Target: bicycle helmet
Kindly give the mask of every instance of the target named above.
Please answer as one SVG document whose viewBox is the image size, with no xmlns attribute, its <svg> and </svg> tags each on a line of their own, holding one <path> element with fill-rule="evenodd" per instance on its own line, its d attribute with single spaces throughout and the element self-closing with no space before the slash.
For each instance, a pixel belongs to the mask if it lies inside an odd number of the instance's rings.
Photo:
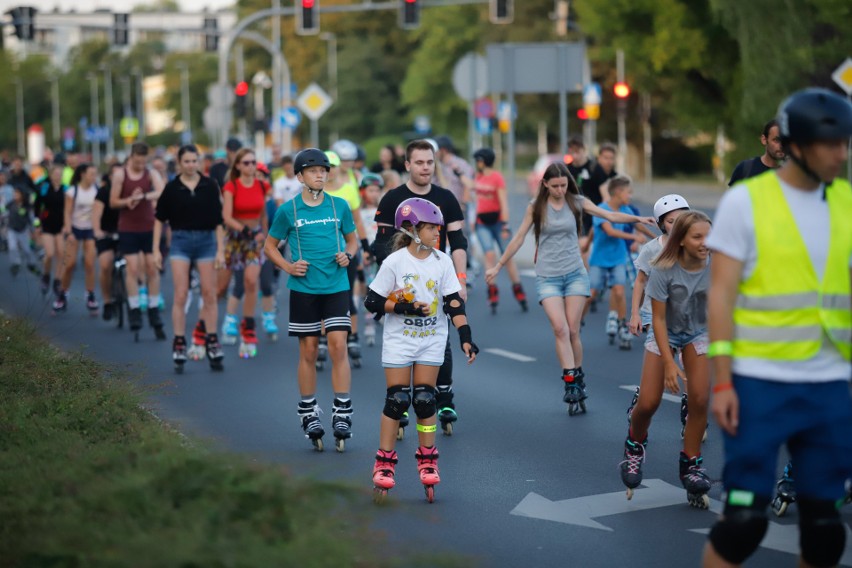
<svg viewBox="0 0 852 568">
<path fill-rule="evenodd" d="M 820 140 L 829 140 L 846 139 L 852 136 L 852 104 L 838 94 L 822 88 L 810 88 L 796 92 L 780 104 L 777 117 L 782 142 L 787 143 L 807 144 Z"/>
<path fill-rule="evenodd" d="M 384 182 L 383 178 L 379 175 L 374 173 L 366 173 L 362 178 L 359 185 L 360 189 L 364 189 L 371 185 L 377 185 L 381 190 L 384 186 Z"/>
<path fill-rule="evenodd" d="M 363 147 L 359 145 L 356 145 L 356 151 L 357 155 L 356 160 L 359 161 L 366 161 L 367 158 L 366 153 Z"/>
<path fill-rule="evenodd" d="M 443 216 L 440 210 L 436 205 L 429 201 L 421 198 L 410 198 L 403 201 L 398 207 L 395 213 L 395 221 L 394 225 L 396 229 L 402 229 L 403 222 L 408 221 L 414 226 L 422 222 L 440 225 L 444 224 Z"/>
<path fill-rule="evenodd" d="M 422 140 L 424 140 L 430 144 L 433 148 L 434 153 L 437 154 L 437 153 L 439 149 L 438 143 L 434 140 L 436 139 L 429 138 L 425 138 Z"/>
<path fill-rule="evenodd" d="M 494 165 L 496 157 L 494 151 L 489 148 L 481 148 L 474 153 L 473 157 L 475 161 L 482 161 L 486 167 L 491 167 Z"/>
<path fill-rule="evenodd" d="M 340 139 L 332 145 L 331 150 L 339 156 L 341 161 L 355 161 L 358 156 L 357 146 L 349 140 L 345 139 Z"/>
<path fill-rule="evenodd" d="M 657 200 L 654 206 L 654 215 L 656 222 L 660 225 L 664 216 L 671 211 L 690 208 L 685 198 L 677 194 L 670 194 L 664 196 Z"/>
<path fill-rule="evenodd" d="M 336 152 L 330 150 L 325 152 L 331 166 L 334 167 L 340 167 L 340 158 Z"/>
<path fill-rule="evenodd" d="M 315 166 L 322 166 L 329 172 L 331 165 L 328 158 L 325 153 L 318 149 L 314 148 L 308 148 L 299 152 L 294 159 L 294 171 L 297 175 L 305 168 Z"/>
</svg>

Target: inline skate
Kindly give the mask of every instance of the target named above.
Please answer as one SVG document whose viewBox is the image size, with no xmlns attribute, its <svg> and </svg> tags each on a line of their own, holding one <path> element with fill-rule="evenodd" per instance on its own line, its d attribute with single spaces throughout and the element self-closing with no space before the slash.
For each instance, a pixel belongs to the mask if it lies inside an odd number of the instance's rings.
<svg viewBox="0 0 852 568">
<path fill-rule="evenodd" d="M 683 393 L 681 397 L 680 417 L 682 425 L 681 434 L 681 439 L 684 439 L 686 425 L 688 416 L 688 397 L 687 393 Z M 702 442 L 706 441 L 708 436 L 709 424 L 706 426 L 702 436 Z"/>
<path fill-rule="evenodd" d="M 205 324 L 203 320 L 199 320 L 193 330 L 192 339 L 192 343 L 189 347 L 187 352 L 188 358 L 194 361 L 199 361 L 206 356 L 206 339 L 207 337 Z"/>
<path fill-rule="evenodd" d="M 679 460 L 679 473 L 682 484 L 687 492 L 688 503 L 693 507 L 704 509 L 709 509 L 709 497 L 707 494 L 711 488 L 712 484 L 703 466 L 703 458 L 701 455 L 690 458 L 681 450 Z"/>
<path fill-rule="evenodd" d="M 438 417 L 444 436 L 453 436 L 454 424 L 459 419 L 453 402 L 454 394 L 451 385 L 438 385 L 436 399 L 438 411 Z"/>
<path fill-rule="evenodd" d="M 376 459 L 373 470 L 374 500 L 375 504 L 380 504 L 384 502 L 389 490 L 395 486 L 395 467 L 398 462 L 398 455 L 395 450 L 387 451 L 379 449 L 376 455 Z"/>
<path fill-rule="evenodd" d="M 245 317 L 241 323 L 240 330 L 240 335 L 239 356 L 244 359 L 253 358 L 257 356 L 257 338 L 255 330 L 255 322 L 253 317 Z"/>
<path fill-rule="evenodd" d="M 628 500 L 632 499 L 634 493 L 634 489 L 640 485 L 643 479 L 642 466 L 645 459 L 645 454 L 647 443 L 647 439 L 641 443 L 633 440 L 628 436 L 625 441 L 623 460 L 620 464 L 621 474 L 621 479 L 626 488 L 626 495 Z"/>
<path fill-rule="evenodd" d="M 323 445 L 322 438 L 325 432 L 322 426 L 319 416 L 321 410 L 314 400 L 310 401 L 300 401 L 298 404 L 298 414 L 300 419 L 301 425 L 306 437 L 310 440 L 315 450 L 319 452 L 323 452 Z"/>
<path fill-rule="evenodd" d="M 562 378 L 564 386 L 564 391 L 563 400 L 567 405 L 567 409 L 570 416 L 587 412 L 585 402 L 588 397 L 585 390 L 584 375 L 578 372 L 580 369 L 568 369 L 563 372 Z"/>
<path fill-rule="evenodd" d="M 351 360 L 352 367 L 356 368 L 360 368 L 362 364 L 361 357 L 361 349 L 357 333 L 349 333 L 347 340 L 347 346 L 348 354 Z"/>
<path fill-rule="evenodd" d="M 628 328 L 626 320 L 621 320 L 618 329 L 617 333 L 619 344 L 618 346 L 620 350 L 632 350 L 632 339 L 633 337 Z"/>
<path fill-rule="evenodd" d="M 56 296 L 52 305 L 52 314 L 56 315 L 61 312 L 64 312 L 67 308 L 67 294 L 60 289 L 56 291 Z"/>
<path fill-rule="evenodd" d="M 420 479 L 424 487 L 427 500 L 431 504 L 434 500 L 434 486 L 440 483 L 440 479 L 437 461 L 439 455 L 436 447 L 428 448 L 424 446 L 419 446 L 415 454 L 417 460 Z"/>
<path fill-rule="evenodd" d="M 176 336 L 173 341 L 173 357 L 174 369 L 177 374 L 183 374 L 185 364 L 187 360 L 187 348 L 185 338 Z"/>
<path fill-rule="evenodd" d="M 47 296 L 50 290 L 50 274 L 42 274 L 40 281 L 40 289 L 42 296 Z"/>
<path fill-rule="evenodd" d="M 619 328 L 619 322 L 617 312 L 611 310 L 608 315 L 605 327 L 605 331 L 609 338 L 609 344 L 614 345 L 615 341 Z"/>
<path fill-rule="evenodd" d="M 487 294 L 488 292 L 488 299 L 492 314 L 496 314 L 499 301 L 499 290 L 496 285 L 490 284 L 492 285 L 488 285 Z"/>
<path fill-rule="evenodd" d="M 316 370 L 323 370 L 328 356 L 328 348 L 327 337 L 322 334 L 319 338 L 317 355 L 317 359 L 315 364 Z"/>
<path fill-rule="evenodd" d="M 91 317 L 97 317 L 100 306 L 95 296 L 94 292 L 88 292 L 86 300 L 86 307 Z"/>
<path fill-rule="evenodd" d="M 784 516 L 788 509 L 789 505 L 796 502 L 797 496 L 793 474 L 793 468 L 792 461 L 788 461 L 784 469 L 782 478 L 777 483 L 776 494 L 771 504 L 772 509 L 776 516 L 780 517 Z"/>
<path fill-rule="evenodd" d="M 218 371 L 223 371 L 223 365 L 224 353 L 222 349 L 217 335 L 214 333 L 206 336 L 205 346 L 207 359 L 208 359 L 211 370 Z"/>
<path fill-rule="evenodd" d="M 279 328 L 275 320 L 276 315 L 275 312 L 262 312 L 262 321 L 265 333 L 270 341 L 274 342 L 278 340 Z"/>
<path fill-rule="evenodd" d="M 162 319 L 161 319 L 159 307 L 150 307 L 147 311 L 150 325 L 154 331 L 156 339 L 161 341 L 166 340 L 166 336 Z"/>
<path fill-rule="evenodd" d="M 140 308 L 144 310 L 148 309 L 149 299 L 147 285 L 141 284 L 139 286 L 139 294 Z"/>
<path fill-rule="evenodd" d="M 637 404 L 640 392 L 640 387 L 637 386 L 634 391 L 633 397 L 627 410 L 627 417 L 628 427 L 631 423 L 632 414 L 636 404 Z"/>
<path fill-rule="evenodd" d="M 519 304 L 523 312 L 527 312 L 528 310 L 527 298 L 522 286 L 520 282 L 513 284 L 512 289 L 514 296 L 516 300 Z"/>
<path fill-rule="evenodd" d="M 351 427 L 352 423 L 351 416 L 353 412 L 351 400 L 342 400 L 335 398 L 333 402 L 332 429 L 335 439 L 336 451 L 343 452 L 345 448 L 345 441 L 352 436 Z"/>
<path fill-rule="evenodd" d="M 409 424 L 409 416 L 408 411 L 405 411 L 399 421 L 397 436 L 397 440 L 403 440 L 404 438 L 405 429 Z"/>
<path fill-rule="evenodd" d="M 236 345 L 239 335 L 239 321 L 236 315 L 230 314 L 225 314 L 222 326 L 222 343 L 225 345 Z"/>
<path fill-rule="evenodd" d="M 141 308 L 137 307 L 138 308 L 131 308 L 128 312 L 128 321 L 129 329 L 134 335 L 134 341 L 138 342 L 139 338 L 139 331 L 142 327 L 142 313 Z"/>
<path fill-rule="evenodd" d="M 376 342 L 376 325 L 374 321 L 371 317 L 365 325 L 364 332 L 365 337 L 367 346 L 371 347 L 375 346 Z"/>
</svg>

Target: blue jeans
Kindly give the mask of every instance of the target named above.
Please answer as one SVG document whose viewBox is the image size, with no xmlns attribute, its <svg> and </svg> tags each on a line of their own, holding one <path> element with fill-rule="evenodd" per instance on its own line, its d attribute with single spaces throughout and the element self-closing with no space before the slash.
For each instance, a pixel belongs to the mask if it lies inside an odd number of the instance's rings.
<svg viewBox="0 0 852 568">
<path fill-rule="evenodd" d="M 504 226 L 504 222 L 499 222 L 492 224 L 487 224 L 477 223 L 475 227 L 477 237 L 485 253 L 493 250 L 496 254 L 502 254 L 504 250 L 504 244 L 501 236 L 501 232 Z"/>
</svg>

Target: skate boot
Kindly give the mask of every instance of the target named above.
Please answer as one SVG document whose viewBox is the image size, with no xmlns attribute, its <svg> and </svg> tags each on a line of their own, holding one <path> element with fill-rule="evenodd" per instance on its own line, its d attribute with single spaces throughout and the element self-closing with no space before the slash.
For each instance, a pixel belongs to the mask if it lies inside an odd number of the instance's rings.
<svg viewBox="0 0 852 568">
<path fill-rule="evenodd" d="M 647 443 L 647 438 L 642 443 L 632 440 L 629 434 L 625 441 L 624 458 L 620 464 L 622 481 L 627 489 L 626 493 L 628 501 L 632 499 L 635 488 L 641 484 L 642 480 L 642 467 L 645 457 L 645 451 Z"/>
<path fill-rule="evenodd" d="M 384 502 L 389 490 L 395 486 L 395 466 L 398 462 L 398 456 L 396 450 L 386 451 L 379 449 L 376 455 L 376 459 L 373 470 L 374 496 L 374 503 L 379 504 Z"/>
<path fill-rule="evenodd" d="M 103 305 L 102 317 L 104 321 L 111 321 L 114 316 L 116 309 L 116 302 L 105 302 Z"/>
<path fill-rule="evenodd" d="M 609 344 L 612 345 L 614 344 L 617 333 L 618 333 L 619 323 L 617 312 L 613 311 L 610 311 L 607 319 L 605 327 L 606 333 L 609 338 Z"/>
<path fill-rule="evenodd" d="M 627 324 L 625 320 L 622 320 L 619 325 L 618 332 L 617 332 L 619 343 L 619 350 L 631 350 L 632 346 L 632 335 L 629 330 Z"/>
<path fill-rule="evenodd" d="M 184 366 L 187 360 L 187 348 L 185 338 L 183 337 L 176 336 L 173 341 L 173 359 L 175 372 L 178 374 L 183 374 Z"/>
<path fill-rule="evenodd" d="M 67 296 L 63 290 L 59 289 L 56 292 L 56 296 L 52 305 L 52 313 L 55 315 L 66 310 L 67 308 Z"/>
<path fill-rule="evenodd" d="M 140 308 L 144 310 L 148 308 L 149 299 L 148 294 L 147 286 L 141 285 L 139 289 Z"/>
<path fill-rule="evenodd" d="M 254 318 L 250 317 L 245 317 L 240 326 L 240 335 L 241 339 L 239 347 L 239 354 L 240 358 L 247 359 L 256 357 L 257 353 L 257 339 L 255 331 L 255 325 Z"/>
<path fill-rule="evenodd" d="M 424 486 L 427 500 L 431 504 L 434 500 L 434 486 L 440 483 L 440 479 L 437 462 L 439 455 L 436 447 L 428 448 L 424 446 L 419 446 L 415 454 L 418 464 L 419 475 L 421 482 Z"/>
<path fill-rule="evenodd" d="M 632 399 L 629 406 L 627 410 L 627 415 L 628 425 L 630 427 L 632 414 L 635 407 L 638 401 L 640 391 L 640 387 L 636 386 Z"/>
<path fill-rule="evenodd" d="M 50 274 L 43 274 L 40 280 L 40 289 L 43 296 L 46 296 L 50 290 Z"/>
<path fill-rule="evenodd" d="M 785 466 L 782 478 L 777 483 L 776 494 L 771 504 L 773 512 L 779 517 L 784 516 L 788 509 L 789 505 L 796 502 L 797 496 L 793 474 L 792 460 Z"/>
<path fill-rule="evenodd" d="M 585 384 L 578 372 L 578 369 L 568 369 L 563 372 L 562 378 L 564 385 L 564 391 L 563 400 L 567 405 L 567 409 L 570 416 L 586 412 L 585 400 L 587 396 L 585 392 Z"/>
<path fill-rule="evenodd" d="M 367 346 L 371 347 L 375 346 L 376 340 L 376 326 L 374 322 L 371 318 L 365 326 L 364 333 L 366 341 Z"/>
<path fill-rule="evenodd" d="M 492 284 L 493 285 L 488 285 L 488 298 L 489 304 L 491 308 L 492 314 L 496 314 L 497 308 L 499 301 L 499 291 L 497 286 Z"/>
<path fill-rule="evenodd" d="M 91 317 L 97 317 L 100 306 L 95 296 L 94 292 L 88 292 L 86 302 L 86 306 L 89 312 Z"/>
<path fill-rule="evenodd" d="M 142 317 L 141 308 L 131 308 L 128 313 L 128 322 L 130 331 L 137 333 L 142 327 Z"/>
<path fill-rule="evenodd" d="M 404 440 L 404 430 L 409 424 L 409 413 L 406 411 L 400 419 L 399 424 L 397 435 L 397 440 Z"/>
<path fill-rule="evenodd" d="M 339 452 L 343 452 L 345 448 L 345 440 L 349 439 L 352 435 L 351 430 L 352 421 L 351 416 L 353 412 L 352 407 L 351 400 L 342 401 L 336 397 L 333 402 L 333 411 L 332 420 L 333 434 L 335 438 L 336 450 Z"/>
<path fill-rule="evenodd" d="M 206 355 L 211 369 L 215 371 L 219 371 L 223 370 L 223 365 L 224 353 L 219 342 L 218 336 L 214 333 L 206 335 L 205 345 Z"/>
<path fill-rule="evenodd" d="M 438 416 L 444 436 L 453 436 L 454 423 L 459 419 L 453 402 L 454 394 L 451 385 L 438 385 L 436 399 L 438 411 Z"/>
<path fill-rule="evenodd" d="M 325 433 L 319 417 L 321 410 L 314 400 L 306 402 L 302 401 L 298 402 L 298 413 L 304 433 L 306 438 L 310 439 L 316 451 L 323 452 L 323 445 L 322 438 Z"/>
<path fill-rule="evenodd" d="M 160 314 L 160 309 L 157 307 L 152 307 L 147 310 L 150 325 L 153 329 L 157 340 L 166 340 L 166 335 L 163 328 L 163 323 Z"/>
<path fill-rule="evenodd" d="M 225 345 L 236 345 L 239 335 L 239 330 L 238 325 L 239 321 L 236 315 L 230 314 L 226 314 L 223 321 L 222 328 L 222 343 Z"/>
<path fill-rule="evenodd" d="M 317 357 L 316 361 L 315 366 L 317 370 L 323 370 L 325 362 L 328 357 L 328 348 L 327 337 L 322 334 L 319 338 Z"/>
<path fill-rule="evenodd" d="M 712 484 L 703 465 L 703 459 L 701 455 L 691 458 L 681 451 L 679 461 L 680 478 L 683 486 L 687 492 L 688 503 L 693 507 L 704 509 L 709 508 L 709 498 L 707 494 L 710 489 Z"/>
<path fill-rule="evenodd" d="M 358 335 L 357 333 L 349 333 L 347 340 L 347 346 L 348 354 L 351 360 L 351 363 L 354 368 L 360 368 L 362 363 L 361 360 L 361 350 Z"/>
<path fill-rule="evenodd" d="M 192 339 L 192 343 L 188 349 L 188 358 L 194 361 L 199 361 L 205 357 L 206 351 L 206 340 L 207 336 L 206 331 L 206 327 L 204 321 L 200 319 L 197 323 L 193 330 Z"/>
<path fill-rule="evenodd" d="M 276 312 L 262 312 L 262 319 L 264 330 L 270 341 L 274 342 L 278 340 L 279 328 L 275 320 Z"/>
<path fill-rule="evenodd" d="M 681 397 L 681 403 L 680 414 L 682 426 L 681 433 L 681 439 L 685 438 L 684 437 L 686 424 L 688 416 L 688 395 L 684 392 Z M 702 442 L 706 442 L 708 436 L 709 424 L 705 428 L 702 438 Z"/>
<path fill-rule="evenodd" d="M 512 289 L 514 296 L 516 300 L 519 304 L 523 312 L 528 312 L 528 307 L 526 295 L 520 282 L 513 284 Z"/>
</svg>

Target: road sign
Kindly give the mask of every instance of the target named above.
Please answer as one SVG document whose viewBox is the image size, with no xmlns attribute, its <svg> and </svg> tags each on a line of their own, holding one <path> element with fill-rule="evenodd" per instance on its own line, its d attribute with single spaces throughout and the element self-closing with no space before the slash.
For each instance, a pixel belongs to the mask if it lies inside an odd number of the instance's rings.
<svg viewBox="0 0 852 568">
<path fill-rule="evenodd" d="M 600 84 L 596 83 L 589 83 L 583 87 L 583 100 L 584 106 L 595 105 L 600 105 L 602 101 L 602 92 Z"/>
<path fill-rule="evenodd" d="M 452 76 L 452 84 L 458 96 L 467 101 L 470 101 L 483 96 L 488 92 L 488 66 L 485 57 L 471 52 L 462 57 L 455 65 Z"/>
<path fill-rule="evenodd" d="M 431 125 L 429 116 L 424 115 L 420 115 L 415 117 L 414 122 L 414 126 L 415 132 L 422 135 L 428 135 L 431 131 Z"/>
<path fill-rule="evenodd" d="M 134 117 L 125 117 L 120 120 L 119 128 L 120 134 L 123 138 L 134 138 L 138 135 L 139 129 L 139 121 Z"/>
<path fill-rule="evenodd" d="M 109 128 L 105 126 L 90 126 L 85 128 L 84 135 L 84 140 L 87 142 L 98 142 L 102 143 L 108 141 L 110 134 Z"/>
<path fill-rule="evenodd" d="M 481 97 L 475 101 L 474 108 L 474 113 L 477 118 L 490 118 L 494 117 L 495 111 L 495 106 L 489 97 Z"/>
<path fill-rule="evenodd" d="M 850 96 L 852 96 L 852 58 L 847 58 L 834 72 L 832 75 L 832 79 Z"/>
<path fill-rule="evenodd" d="M 312 83 L 302 92 L 297 101 L 298 108 L 311 120 L 318 120 L 330 107 L 333 102 L 332 98 L 316 83 Z"/>
<path fill-rule="evenodd" d="M 232 111 L 230 107 L 225 107 L 207 106 L 203 112 L 203 122 L 205 130 L 212 132 L 224 130 L 230 128 L 232 120 Z"/>
<path fill-rule="evenodd" d="M 584 108 L 588 120 L 598 120 L 600 117 L 600 104 L 585 104 Z"/>
<path fill-rule="evenodd" d="M 492 131 L 492 122 L 490 118 L 482 117 L 478 117 L 475 122 L 476 132 L 482 135 L 489 135 Z"/>
<path fill-rule="evenodd" d="M 498 119 L 503 120 L 513 120 L 517 119 L 517 107 L 514 103 L 510 104 L 508 101 L 503 101 L 498 104 L 497 111 L 497 115 Z"/>
<path fill-rule="evenodd" d="M 233 104 L 235 96 L 231 85 L 222 85 L 215 83 L 208 87 L 207 93 L 208 97 L 208 101 L 211 107 L 218 107 L 220 108 L 229 107 Z"/>
<path fill-rule="evenodd" d="M 293 129 L 297 128 L 301 121 L 301 115 L 296 107 L 291 106 L 283 109 L 280 114 L 281 126 Z"/>
</svg>

